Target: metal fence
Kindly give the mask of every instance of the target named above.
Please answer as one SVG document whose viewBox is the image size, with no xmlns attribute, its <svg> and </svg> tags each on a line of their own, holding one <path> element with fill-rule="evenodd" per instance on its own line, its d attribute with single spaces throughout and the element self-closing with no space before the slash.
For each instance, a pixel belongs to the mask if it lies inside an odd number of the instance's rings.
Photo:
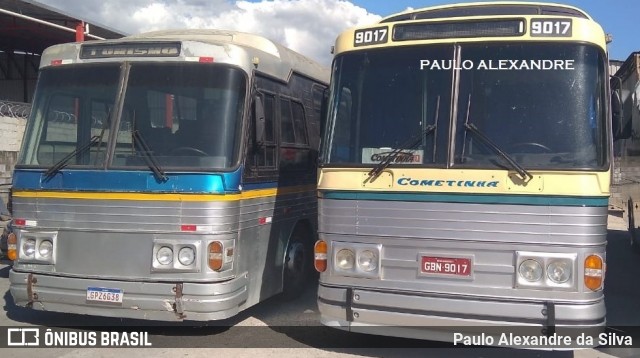
<svg viewBox="0 0 640 358">
<path fill-rule="evenodd" d="M 29 116 L 31 109 L 31 104 L 29 103 L 13 102 L 0 100 L 0 116 L 15 118 L 21 118 L 25 119 Z"/>
</svg>

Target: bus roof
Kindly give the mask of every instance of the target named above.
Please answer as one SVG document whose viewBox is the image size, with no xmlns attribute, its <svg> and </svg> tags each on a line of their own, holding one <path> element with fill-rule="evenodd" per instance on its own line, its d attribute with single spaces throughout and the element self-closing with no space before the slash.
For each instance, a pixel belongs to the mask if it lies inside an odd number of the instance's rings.
<svg viewBox="0 0 640 358">
<path fill-rule="evenodd" d="M 461 3 L 447 4 L 408 10 L 390 15 L 382 19 L 379 23 L 393 22 L 405 20 L 426 19 L 433 19 L 447 17 L 481 16 L 498 15 L 556 15 L 580 17 L 593 20 L 587 13 L 576 7 L 557 3 L 502 1 L 496 1 L 492 2 L 483 2 Z"/>
<path fill-rule="evenodd" d="M 455 42 L 528 42 L 569 42 L 590 43 L 606 51 L 606 37 L 602 27 L 583 11 L 576 7 L 554 3 L 507 1 L 493 1 L 489 2 L 457 3 L 407 10 L 384 18 L 378 22 L 346 29 L 337 37 L 333 51 L 334 55 L 352 51 L 360 51 L 369 49 L 431 44 L 443 44 Z M 549 24 L 556 23 L 563 26 L 561 35 L 552 32 L 534 33 L 529 28 L 535 21 L 539 26 L 544 20 Z"/>
<path fill-rule="evenodd" d="M 292 72 L 298 73 L 328 83 L 329 79 L 329 72 L 328 68 L 296 52 L 266 38 L 258 35 L 236 31 L 209 29 L 175 29 L 155 31 L 133 35 L 114 40 L 98 41 L 90 41 L 79 43 L 72 43 L 53 46 L 45 51 L 43 58 L 50 52 L 58 54 L 62 52 L 61 48 L 53 49 L 60 46 L 72 46 L 74 51 L 79 52 L 82 45 L 89 44 L 119 44 L 136 42 L 165 41 L 195 42 L 214 45 L 233 45 L 244 49 L 250 57 L 256 57 L 260 60 L 259 68 L 260 72 L 284 81 L 288 80 Z M 48 65 L 48 61 L 43 61 L 42 65 Z M 65 52 L 72 48 L 66 48 Z"/>
</svg>

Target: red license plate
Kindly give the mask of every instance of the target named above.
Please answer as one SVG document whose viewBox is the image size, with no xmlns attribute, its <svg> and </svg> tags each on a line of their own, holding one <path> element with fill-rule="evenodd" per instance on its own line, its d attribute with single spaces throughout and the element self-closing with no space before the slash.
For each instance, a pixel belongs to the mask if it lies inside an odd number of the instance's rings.
<svg viewBox="0 0 640 358">
<path fill-rule="evenodd" d="M 472 271 L 471 259 L 466 258 L 452 258 L 442 257 L 422 256 L 421 263 L 421 272 L 431 274 L 442 274 L 460 276 L 470 276 Z"/>
</svg>

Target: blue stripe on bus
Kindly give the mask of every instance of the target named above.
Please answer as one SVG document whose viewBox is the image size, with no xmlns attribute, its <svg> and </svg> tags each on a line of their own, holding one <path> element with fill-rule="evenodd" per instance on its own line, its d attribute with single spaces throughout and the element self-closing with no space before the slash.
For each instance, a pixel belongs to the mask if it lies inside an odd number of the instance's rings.
<svg viewBox="0 0 640 358">
<path fill-rule="evenodd" d="M 42 170 L 35 170 L 15 169 L 12 187 L 19 190 L 53 190 L 86 191 L 174 192 L 187 193 L 232 193 L 239 192 L 241 169 L 227 173 L 173 173 L 167 174 L 168 180 L 164 182 L 159 182 L 150 171 L 100 170 L 63 170 L 49 180 L 45 182 Z"/>
<path fill-rule="evenodd" d="M 505 194 L 501 195 L 471 194 L 431 193 L 406 193 L 343 191 L 328 191 L 320 190 L 320 197 L 327 199 L 352 200 L 371 200 L 394 201 L 444 202 L 463 203 L 498 204 L 511 204 L 545 206 L 572 206 L 597 207 L 608 206 L 608 197 L 570 196 L 528 195 L 521 195 Z"/>
</svg>

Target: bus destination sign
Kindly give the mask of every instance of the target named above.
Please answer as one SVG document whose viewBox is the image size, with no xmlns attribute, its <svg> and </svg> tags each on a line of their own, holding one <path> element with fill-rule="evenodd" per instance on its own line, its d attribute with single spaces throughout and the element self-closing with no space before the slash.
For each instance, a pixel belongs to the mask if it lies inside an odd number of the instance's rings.
<svg viewBox="0 0 640 358">
<path fill-rule="evenodd" d="M 83 45 L 79 55 L 81 59 L 106 58 L 129 57 L 179 57 L 181 46 L 179 42 L 155 42 L 152 43 L 100 44 L 93 44 Z"/>
</svg>

